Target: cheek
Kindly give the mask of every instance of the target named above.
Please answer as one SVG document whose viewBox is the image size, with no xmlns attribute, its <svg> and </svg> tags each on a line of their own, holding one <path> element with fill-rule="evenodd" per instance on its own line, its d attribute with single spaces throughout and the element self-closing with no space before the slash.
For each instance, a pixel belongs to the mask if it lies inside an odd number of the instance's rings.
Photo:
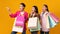
<svg viewBox="0 0 60 34">
<path fill-rule="evenodd" d="M 35 11 L 35 9 L 36 8 L 32 7 L 32 11 Z"/>
<path fill-rule="evenodd" d="M 46 10 L 46 8 L 42 8 L 42 10 Z"/>
<path fill-rule="evenodd" d="M 20 7 L 20 9 L 23 9 L 23 7 Z"/>
<path fill-rule="evenodd" d="M 31 10 L 34 11 L 34 9 Z"/>
<path fill-rule="evenodd" d="M 32 13 L 33 12 L 36 10 L 32 9 Z"/>
</svg>

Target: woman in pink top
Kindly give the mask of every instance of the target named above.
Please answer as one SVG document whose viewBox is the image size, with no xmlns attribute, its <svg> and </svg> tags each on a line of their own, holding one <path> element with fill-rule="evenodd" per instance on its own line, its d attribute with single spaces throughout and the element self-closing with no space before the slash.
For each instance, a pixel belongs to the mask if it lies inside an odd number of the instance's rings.
<svg viewBox="0 0 60 34">
<path fill-rule="evenodd" d="M 25 5 L 26 4 L 22 3 L 20 5 L 20 10 L 18 11 L 14 14 L 11 13 L 10 8 L 7 8 L 10 16 L 12 18 L 16 18 L 16 23 L 18 21 L 19 22 L 24 21 L 24 25 L 23 23 L 24 27 L 23 26 L 19 26 L 19 23 L 14 24 L 12 33 L 10 34 L 17 34 L 17 31 L 14 31 L 14 26 L 21 27 L 23 27 L 23 31 L 22 34 L 26 34 L 26 22 L 28 19 L 28 13 L 24 11 Z M 22 18 L 21 19 L 21 17 L 22 17 Z M 22 23 L 21 22 L 21 24 L 22 24 Z"/>
<path fill-rule="evenodd" d="M 40 15 L 42 24 L 41 22 L 41 34 L 45 34 L 43 33 L 48 34 L 49 34 L 49 27 L 48 18 L 47 18 L 49 13 L 48 6 L 45 4 L 44 3 L 41 14 Z M 47 24 L 48 24 L 48 25 L 47 26 Z"/>
</svg>

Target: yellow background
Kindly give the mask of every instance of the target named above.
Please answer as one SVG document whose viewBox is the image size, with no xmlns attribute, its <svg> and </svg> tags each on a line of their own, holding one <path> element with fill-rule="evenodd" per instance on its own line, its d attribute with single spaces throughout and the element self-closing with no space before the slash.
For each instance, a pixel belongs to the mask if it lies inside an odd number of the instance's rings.
<svg viewBox="0 0 60 34">
<path fill-rule="evenodd" d="M 47 4 L 51 13 L 52 11 L 56 16 L 60 18 L 60 0 L 0 0 L 0 34 L 10 34 L 11 33 L 14 20 L 14 18 L 10 18 L 7 10 L 6 11 L 6 7 L 10 7 L 13 14 L 14 13 L 18 10 L 19 10 L 19 4 L 22 2 L 26 4 L 25 12 L 26 10 L 29 14 L 33 5 L 37 5 L 39 10 L 39 12 L 40 14 L 43 4 Z M 58 24 L 58 25 L 50 30 L 50 34 L 60 34 L 60 24 Z M 29 32 L 27 28 L 27 34 L 31 33 Z M 20 34 L 19 32 L 18 34 Z"/>
</svg>

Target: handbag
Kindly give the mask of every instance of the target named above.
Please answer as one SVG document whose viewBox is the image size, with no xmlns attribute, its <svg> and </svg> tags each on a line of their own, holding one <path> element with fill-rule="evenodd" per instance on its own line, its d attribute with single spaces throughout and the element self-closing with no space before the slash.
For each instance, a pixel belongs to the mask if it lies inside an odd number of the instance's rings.
<svg viewBox="0 0 60 34">
<path fill-rule="evenodd" d="M 56 26 L 56 23 L 55 22 L 50 15 L 48 17 L 50 25 L 50 28 L 52 28 Z"/>
<path fill-rule="evenodd" d="M 19 32 L 23 32 L 23 28 L 25 27 L 19 27 L 21 26 L 17 24 L 19 23 L 16 24 L 16 19 L 18 18 L 15 18 L 15 19 L 12 31 Z"/>
<path fill-rule="evenodd" d="M 25 21 L 24 16 L 17 16 L 16 23 L 15 25 L 18 26 L 24 27 L 24 19 Z"/>
<path fill-rule="evenodd" d="M 23 32 L 24 26 L 25 19 L 24 16 L 22 16 L 18 15 L 15 19 L 12 31 L 19 32 Z"/>
<path fill-rule="evenodd" d="M 58 23 L 59 22 L 59 18 L 52 13 L 50 13 L 50 15 L 55 22 Z"/>
<path fill-rule="evenodd" d="M 38 18 L 38 24 L 36 25 L 38 25 L 36 29 L 30 29 L 31 32 L 37 31 L 41 31 L 40 30 L 41 27 L 40 22 Z"/>
<path fill-rule="evenodd" d="M 37 24 L 38 20 L 37 19 L 39 18 L 35 17 L 31 17 L 33 18 L 29 18 L 28 24 L 28 28 L 32 29 L 37 28 Z"/>
<path fill-rule="evenodd" d="M 43 22 L 47 21 L 46 22 L 46 28 L 50 28 L 49 20 L 47 14 L 45 18 L 47 19 Z"/>
</svg>

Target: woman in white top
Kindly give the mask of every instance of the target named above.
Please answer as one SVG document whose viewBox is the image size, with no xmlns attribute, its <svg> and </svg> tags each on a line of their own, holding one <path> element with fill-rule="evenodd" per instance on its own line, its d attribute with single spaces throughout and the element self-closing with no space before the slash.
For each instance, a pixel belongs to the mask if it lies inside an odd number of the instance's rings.
<svg viewBox="0 0 60 34">
<path fill-rule="evenodd" d="M 30 14 L 29 18 L 36 17 L 38 17 L 39 20 L 38 8 L 37 6 L 33 6 L 32 9 L 31 13 Z M 37 30 L 33 29 L 30 29 L 31 34 L 37 34 L 38 32 L 39 30 L 40 32 L 40 25 L 38 21 L 37 24 L 38 22 L 38 27 L 37 25 L 38 29 Z"/>
</svg>

